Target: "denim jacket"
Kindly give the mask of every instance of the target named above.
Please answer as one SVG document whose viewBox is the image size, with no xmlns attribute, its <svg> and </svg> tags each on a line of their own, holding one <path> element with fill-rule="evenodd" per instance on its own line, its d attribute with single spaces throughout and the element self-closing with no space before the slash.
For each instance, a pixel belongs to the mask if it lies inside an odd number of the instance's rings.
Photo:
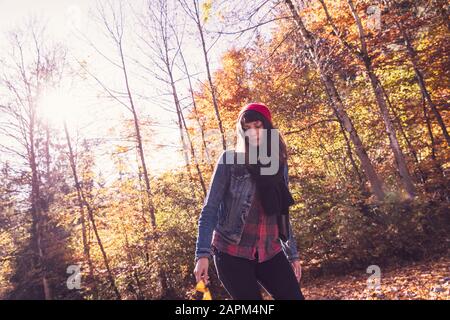
<svg viewBox="0 0 450 320">
<path fill-rule="evenodd" d="M 202 257 L 206 257 L 210 258 L 212 255 L 211 244 L 214 228 L 226 239 L 232 243 L 236 244 L 240 241 L 246 217 L 248 216 L 250 207 L 256 190 L 256 186 L 244 164 L 232 163 L 235 152 L 234 150 L 225 150 L 221 154 L 215 166 L 208 193 L 205 199 L 198 223 L 198 230 L 195 254 L 195 261 Z M 297 248 L 291 225 L 289 220 L 290 237 L 285 243 L 280 239 L 283 250 L 290 262 L 299 258 Z M 286 184 L 288 185 L 288 166 L 284 165 L 284 175 Z"/>
</svg>

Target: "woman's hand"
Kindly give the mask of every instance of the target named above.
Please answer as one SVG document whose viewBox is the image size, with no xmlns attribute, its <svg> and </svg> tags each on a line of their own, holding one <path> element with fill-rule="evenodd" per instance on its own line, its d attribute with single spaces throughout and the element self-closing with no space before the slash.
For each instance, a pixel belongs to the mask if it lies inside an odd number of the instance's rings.
<svg viewBox="0 0 450 320">
<path fill-rule="evenodd" d="M 295 260 L 291 262 L 291 265 L 293 269 L 298 282 L 300 282 L 301 276 L 302 276 L 301 265 L 300 260 Z"/>
<path fill-rule="evenodd" d="M 194 274 L 196 279 L 196 283 L 197 283 L 201 280 L 203 280 L 206 286 L 209 282 L 209 278 L 208 273 L 209 262 L 208 257 L 202 257 L 204 258 L 199 258 L 195 266 L 194 270 Z"/>
</svg>

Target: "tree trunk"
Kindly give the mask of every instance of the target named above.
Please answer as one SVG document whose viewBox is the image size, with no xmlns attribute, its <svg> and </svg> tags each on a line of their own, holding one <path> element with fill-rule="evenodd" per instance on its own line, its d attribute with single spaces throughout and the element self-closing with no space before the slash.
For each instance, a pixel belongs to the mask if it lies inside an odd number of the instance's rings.
<svg viewBox="0 0 450 320">
<path fill-rule="evenodd" d="M 139 118 L 135 107 L 134 102 L 129 83 L 128 78 L 127 70 L 122 47 L 120 40 L 118 44 L 120 56 L 127 95 L 130 105 L 131 112 L 132 112 L 136 138 L 141 165 L 143 178 L 145 183 L 146 190 L 146 206 L 150 216 L 152 229 L 156 228 L 156 224 L 155 211 L 152 198 L 151 192 L 151 188 L 148 173 L 144 152 L 144 151 L 140 129 Z"/>
<path fill-rule="evenodd" d="M 180 49 L 180 54 L 181 60 L 183 64 L 188 81 L 189 85 L 189 89 L 193 106 L 194 114 L 196 120 L 198 124 L 200 129 L 203 149 L 205 153 L 207 161 L 210 165 L 211 170 L 215 169 L 214 168 L 211 160 L 209 154 L 206 143 L 205 136 L 205 131 L 203 123 L 201 123 L 198 113 L 197 106 L 194 95 L 194 91 L 192 83 L 190 74 L 183 54 L 181 50 Z M 205 197 L 206 195 L 206 188 L 202 174 L 201 176 L 199 171 L 199 176 L 201 180 L 202 188 L 204 192 Z M 197 162 L 197 166 L 199 165 Z"/>
<path fill-rule="evenodd" d="M 168 38 L 164 43 L 164 57 L 162 57 L 164 62 L 167 74 L 168 74 L 173 98 L 177 113 L 180 132 L 180 136 L 184 151 L 186 164 L 190 178 L 194 186 L 194 181 L 191 172 L 190 162 L 188 158 L 188 147 L 192 158 L 194 161 L 197 172 L 202 188 L 203 193 L 206 195 L 206 187 L 194 148 L 193 143 L 184 116 L 178 95 L 173 75 L 172 66 L 169 55 Z M 180 55 L 188 78 L 191 91 L 191 95 L 194 106 L 194 110 L 196 111 L 196 107 L 195 100 L 193 96 L 192 85 L 187 66 L 182 53 L 181 44 L 175 32 L 175 36 L 178 46 L 177 51 Z M 203 142 L 205 144 L 203 128 L 200 124 Z M 188 142 L 187 146 L 184 137 L 184 133 L 185 131 Z M 195 199 L 195 193 L 192 188 L 192 194 Z"/>
<path fill-rule="evenodd" d="M 33 102 L 30 103 L 29 144 L 29 163 L 31 171 L 31 202 L 32 224 L 32 232 L 37 255 L 37 263 L 42 274 L 42 283 L 45 300 L 52 300 L 52 292 L 47 277 L 47 263 L 42 245 L 42 225 L 44 221 L 42 206 L 42 201 L 40 191 L 40 183 L 38 175 L 38 170 L 36 160 L 35 143 L 36 145 L 35 136 L 36 117 L 34 109 Z"/>
<path fill-rule="evenodd" d="M 131 278 L 136 282 L 137 290 L 136 296 L 137 300 L 144 299 L 144 296 L 142 290 L 142 286 L 139 276 L 140 278 L 140 276 L 135 267 L 136 263 L 134 256 L 131 250 L 126 229 L 126 228 L 123 223 L 121 220 L 122 230 L 124 230 L 125 242 L 125 249 L 127 253 L 128 260 L 130 265 L 133 266 L 131 274 Z"/>
<path fill-rule="evenodd" d="M 358 179 L 361 188 L 364 189 L 363 187 L 364 183 L 363 177 L 362 177 L 357 164 L 353 156 L 353 152 L 352 151 L 350 142 L 347 136 L 346 130 L 345 129 L 341 121 L 339 121 L 340 129 L 345 141 L 347 153 L 347 155 L 351 163 L 352 167 L 353 170 Z"/>
<path fill-rule="evenodd" d="M 181 139 L 185 153 L 186 162 L 189 174 L 191 177 L 191 181 L 194 182 L 190 169 L 190 165 L 187 154 L 189 148 L 190 153 L 194 161 L 196 167 L 197 173 L 199 177 L 202 188 L 204 194 L 206 194 L 206 187 L 204 182 L 202 173 L 200 168 L 198 162 L 193 145 L 185 120 L 179 101 L 178 96 L 172 74 L 171 70 L 169 71 L 173 97 L 177 112 Z M 188 140 L 189 146 L 187 146 L 184 137 L 183 131 L 185 132 Z M 195 193 L 193 191 L 193 197 L 195 197 Z"/>
<path fill-rule="evenodd" d="M 397 20 L 394 21 L 403 38 L 409 59 L 413 67 L 417 81 L 421 91 L 422 96 L 429 106 L 433 113 L 441 129 L 448 146 L 450 146 L 450 137 L 445 124 L 442 117 L 440 113 L 437 109 L 426 86 L 423 75 L 418 65 L 417 54 L 412 44 L 409 36 L 401 23 Z"/>
<path fill-rule="evenodd" d="M 435 146 L 435 142 L 434 135 L 432 131 L 431 123 L 426 106 L 426 103 L 424 99 L 423 101 L 422 107 L 423 109 L 424 117 L 426 121 L 427 129 L 427 131 L 430 137 L 431 147 L 431 157 L 436 170 L 443 179 L 445 176 L 442 168 L 437 160 Z"/>
<path fill-rule="evenodd" d="M 76 187 L 78 204 L 80 211 L 80 218 L 82 226 L 82 233 L 83 251 L 84 257 L 88 264 L 90 281 L 94 281 L 94 272 L 93 274 L 94 269 L 92 260 L 90 254 L 90 246 L 87 235 L 86 229 L 86 225 L 84 209 L 82 197 L 81 192 L 81 187 L 78 178 L 75 161 L 74 155 L 69 134 L 65 120 L 64 123 L 64 129 L 67 143 L 69 151 L 69 160 L 72 171 L 73 176 Z"/>
<path fill-rule="evenodd" d="M 418 158 L 417 153 L 414 148 L 403 127 L 403 125 L 400 118 L 392 105 L 388 95 L 387 94 L 386 90 L 382 87 L 383 92 L 386 100 L 389 107 L 389 111 L 391 111 L 394 117 L 394 118 L 398 125 L 399 130 L 408 147 L 409 151 L 415 162 L 418 173 L 417 175 L 419 180 L 423 183 L 427 182 L 426 181 L 426 176 L 425 174 L 420 167 L 420 162 Z"/>
<path fill-rule="evenodd" d="M 201 24 L 201 19 L 199 10 L 198 5 L 198 1 L 193 0 L 193 4 L 195 12 L 196 20 L 196 24 L 199 32 L 205 64 L 207 73 L 208 81 L 210 87 L 215 113 L 222 139 L 223 146 L 223 150 L 226 150 L 226 141 L 222 122 L 219 111 L 217 100 L 215 87 L 213 83 L 211 74 L 209 61 L 208 54 L 204 37 L 203 28 Z"/>
<path fill-rule="evenodd" d="M 351 120 L 346 112 L 344 107 L 333 81 L 323 68 L 319 58 L 313 49 L 313 43 L 311 35 L 304 25 L 294 5 L 291 0 L 285 0 L 285 3 L 288 7 L 293 15 L 295 22 L 298 27 L 303 40 L 306 45 L 310 57 L 310 61 L 314 64 L 319 73 L 321 81 L 330 100 L 330 104 L 338 118 L 348 133 L 353 144 L 356 152 L 359 158 L 364 172 L 371 186 L 372 191 L 378 200 L 382 200 L 384 197 L 384 193 L 380 179 L 375 171 L 359 136 L 355 129 Z"/>
<path fill-rule="evenodd" d="M 410 197 L 415 197 L 415 188 L 402 151 L 399 144 L 395 129 L 390 118 L 387 105 L 380 82 L 373 69 L 372 60 L 368 53 L 363 27 L 359 16 L 353 4 L 353 0 L 346 0 L 349 6 L 355 21 L 358 29 L 359 39 L 361 47 L 358 55 L 359 59 L 363 62 L 373 90 L 385 127 L 386 132 L 389 138 L 391 148 L 395 158 L 397 168 L 406 191 Z"/>
<path fill-rule="evenodd" d="M 190 75 L 188 73 L 187 75 L 189 84 L 189 88 L 193 105 L 194 113 L 195 118 L 199 126 L 201 132 L 202 146 L 203 149 L 205 153 L 207 161 L 210 165 L 211 170 L 215 169 L 214 168 L 207 147 L 205 137 L 205 131 L 203 123 L 202 124 L 198 115 L 198 112 L 194 95 L 193 93 L 194 91 L 191 81 Z M 202 187 L 205 191 L 207 189 L 206 188 L 203 181 L 204 181 L 203 176 L 202 178 Z M 187 66 L 184 61 L 184 64 L 186 72 L 188 72 Z"/>
<path fill-rule="evenodd" d="M 79 205 L 82 212 L 84 207 L 86 207 L 91 224 L 98 244 L 100 249 L 107 272 L 109 281 L 112 288 L 118 300 L 120 300 L 121 296 L 115 282 L 114 277 L 111 271 L 108 258 L 106 254 L 105 250 L 97 229 L 93 212 L 91 207 L 86 198 L 79 182 L 76 168 L 75 159 L 72 148 L 71 143 L 70 137 L 68 132 L 66 123 L 64 123 L 64 127 L 68 146 L 69 150 L 69 159 L 76 188 L 79 201 Z M 92 266 L 89 267 L 92 268 Z"/>
<path fill-rule="evenodd" d="M 184 119 L 179 101 L 178 96 L 176 89 L 175 84 L 169 64 L 166 64 L 168 74 L 169 74 L 171 90 L 172 90 L 172 95 L 176 109 L 178 119 L 178 123 L 180 138 L 183 150 L 183 154 L 185 158 L 185 162 L 188 173 L 190 184 L 191 193 L 193 198 L 195 198 L 195 191 L 193 187 L 194 181 L 192 174 L 191 169 L 190 163 L 188 155 L 188 148 L 187 144 L 185 140 L 185 136 L 183 131 L 185 131 L 190 144 L 189 148 L 192 154 L 193 152 L 192 143 L 190 140 L 190 136 L 186 128 L 186 130 L 183 129 Z"/>
</svg>

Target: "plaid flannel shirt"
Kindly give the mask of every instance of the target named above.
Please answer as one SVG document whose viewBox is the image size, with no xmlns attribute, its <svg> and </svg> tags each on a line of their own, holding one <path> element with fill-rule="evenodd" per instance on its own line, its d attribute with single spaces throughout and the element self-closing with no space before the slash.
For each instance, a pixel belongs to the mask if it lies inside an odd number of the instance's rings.
<svg viewBox="0 0 450 320">
<path fill-rule="evenodd" d="M 282 246 L 278 237 L 278 228 L 277 219 L 275 215 L 270 216 L 266 215 L 259 199 L 258 192 L 256 192 L 248 215 L 246 219 L 241 239 L 238 244 L 233 244 L 228 242 L 216 231 L 214 231 L 212 245 L 218 250 L 234 256 L 241 257 L 251 260 L 257 259 L 258 262 L 263 262 L 268 260 L 282 250 Z"/>
</svg>

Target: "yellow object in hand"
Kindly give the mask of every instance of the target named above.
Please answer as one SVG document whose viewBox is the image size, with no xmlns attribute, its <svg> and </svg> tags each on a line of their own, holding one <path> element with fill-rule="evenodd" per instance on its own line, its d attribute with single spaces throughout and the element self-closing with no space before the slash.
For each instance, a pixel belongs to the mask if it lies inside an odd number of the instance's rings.
<svg viewBox="0 0 450 320">
<path fill-rule="evenodd" d="M 212 300 L 212 297 L 210 292 L 208 288 L 205 284 L 203 280 L 201 280 L 197 283 L 196 287 L 196 291 L 199 292 L 203 293 L 203 297 L 202 300 Z"/>
</svg>

